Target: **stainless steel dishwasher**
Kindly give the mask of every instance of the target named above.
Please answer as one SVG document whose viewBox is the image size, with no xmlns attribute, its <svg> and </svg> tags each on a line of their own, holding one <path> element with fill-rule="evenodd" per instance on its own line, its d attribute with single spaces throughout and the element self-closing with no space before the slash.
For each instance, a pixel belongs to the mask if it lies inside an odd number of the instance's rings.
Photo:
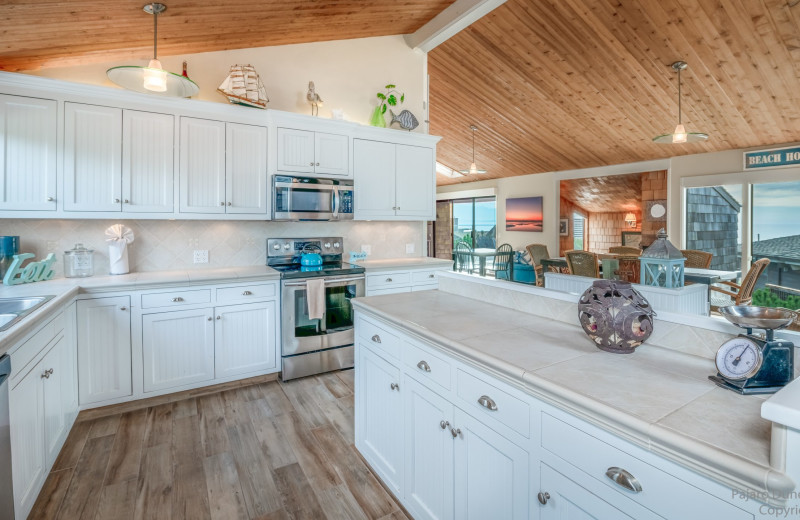
<svg viewBox="0 0 800 520">
<path fill-rule="evenodd" d="M 9 388 L 8 381 L 11 371 L 11 362 L 9 355 L 3 355 L 0 359 L 0 519 L 14 519 L 14 506 L 12 480 L 12 470 L 9 415 Z"/>
</svg>

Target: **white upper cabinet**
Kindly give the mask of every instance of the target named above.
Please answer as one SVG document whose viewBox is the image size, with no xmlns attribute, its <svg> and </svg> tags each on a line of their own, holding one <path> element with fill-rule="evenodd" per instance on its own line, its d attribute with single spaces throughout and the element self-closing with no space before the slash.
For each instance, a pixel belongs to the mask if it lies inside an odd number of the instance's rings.
<svg viewBox="0 0 800 520">
<path fill-rule="evenodd" d="M 225 172 L 226 130 L 224 122 L 182 117 L 180 128 L 180 211 L 188 213 L 225 213 Z"/>
<path fill-rule="evenodd" d="M 267 176 L 267 128 L 261 126 L 227 123 L 226 136 L 226 213 L 266 214 L 268 197 Z"/>
<path fill-rule="evenodd" d="M 415 146 L 401 145 L 396 145 L 395 162 L 396 166 L 395 189 L 396 216 L 421 217 L 426 219 L 435 220 L 435 163 L 432 149 Z"/>
<path fill-rule="evenodd" d="M 49 211 L 56 211 L 56 179 L 57 101 L 5 95 L 0 96 L 0 210 Z"/>
<path fill-rule="evenodd" d="M 121 182 L 122 110 L 117 108 L 71 103 L 65 103 L 64 170 L 64 210 L 79 212 L 120 211 L 122 206 Z"/>
<path fill-rule="evenodd" d="M 281 172 L 323 175 L 347 176 L 350 172 L 349 151 L 349 136 L 343 135 L 285 128 L 277 128 L 277 170 Z"/>
<path fill-rule="evenodd" d="M 124 110 L 123 117 L 122 176 L 122 190 L 123 202 L 122 211 L 141 213 L 172 213 L 174 206 L 173 196 L 174 146 L 174 116 L 154 113 Z"/>
<path fill-rule="evenodd" d="M 354 186 L 355 190 L 354 199 L 354 218 L 360 220 L 395 216 L 395 159 L 396 145 L 384 142 L 354 139 Z"/>
</svg>

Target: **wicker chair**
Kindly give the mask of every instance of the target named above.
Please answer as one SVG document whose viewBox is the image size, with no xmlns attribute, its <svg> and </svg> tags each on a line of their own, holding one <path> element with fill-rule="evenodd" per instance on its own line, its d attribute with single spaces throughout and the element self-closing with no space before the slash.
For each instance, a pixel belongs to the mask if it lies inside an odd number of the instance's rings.
<svg viewBox="0 0 800 520">
<path fill-rule="evenodd" d="M 696 250 L 680 250 L 686 260 L 685 267 L 694 268 L 700 268 L 709 269 L 713 258 L 713 254 L 704 251 Z"/>
<path fill-rule="evenodd" d="M 494 274 L 495 278 L 498 278 L 498 273 L 505 273 L 504 279 L 511 280 L 512 276 L 513 249 L 511 245 L 506 243 L 501 245 L 496 249 L 496 253 L 493 259 L 493 264 L 491 270 Z"/>
<path fill-rule="evenodd" d="M 609 248 L 609 253 L 627 256 L 640 256 L 642 253 L 642 249 L 630 246 L 614 246 Z"/>
<path fill-rule="evenodd" d="M 746 275 L 744 277 L 741 284 L 737 284 L 733 282 L 725 281 L 719 283 L 731 288 L 733 290 L 728 290 L 712 285 L 710 288 L 711 310 L 716 311 L 721 307 L 732 305 L 746 305 L 751 302 L 756 283 L 761 274 L 765 271 L 770 262 L 768 258 L 762 258 L 752 264 Z"/>
<path fill-rule="evenodd" d="M 542 244 L 531 244 L 525 247 L 531 258 L 532 265 L 534 268 L 536 276 L 536 286 L 543 286 L 543 268 L 541 264 L 541 260 L 550 258 L 547 246 Z"/>
<path fill-rule="evenodd" d="M 595 278 L 599 278 L 599 272 L 598 257 L 596 253 L 588 252 L 580 250 L 571 250 L 565 252 L 566 259 L 569 271 L 571 274 L 575 275 Z"/>
<path fill-rule="evenodd" d="M 618 269 L 615 274 L 618 276 L 619 280 L 637 284 L 640 283 L 640 264 L 638 256 L 619 256 L 617 260 L 619 265 Z"/>
<path fill-rule="evenodd" d="M 463 242 L 458 242 L 454 248 L 455 252 L 454 256 L 455 264 L 455 270 L 459 272 L 466 272 L 470 274 L 474 273 L 474 258 L 472 255 L 472 248 L 467 244 Z"/>
</svg>

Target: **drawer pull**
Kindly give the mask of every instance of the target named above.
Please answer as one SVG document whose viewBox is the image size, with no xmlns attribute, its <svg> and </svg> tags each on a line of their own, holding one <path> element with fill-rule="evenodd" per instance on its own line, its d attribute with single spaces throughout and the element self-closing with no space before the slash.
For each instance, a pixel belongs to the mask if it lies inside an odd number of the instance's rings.
<svg viewBox="0 0 800 520">
<path fill-rule="evenodd" d="M 381 343 L 381 339 L 379 335 L 377 334 L 376 334 L 372 336 L 371 340 L 376 343 Z"/>
<path fill-rule="evenodd" d="M 429 274 L 428 278 L 432 279 L 436 277 L 435 276 L 434 274 Z"/>
<path fill-rule="evenodd" d="M 399 385 L 396 383 L 391 383 L 390 386 L 391 390 L 398 390 L 399 392 Z"/>
<path fill-rule="evenodd" d="M 121 307 L 120 308 L 121 311 L 126 311 L 127 309 L 127 307 L 123 306 Z"/>
<path fill-rule="evenodd" d="M 183 302 L 184 300 L 184 298 L 180 297 L 175 297 L 170 300 L 173 302 Z"/>
<path fill-rule="evenodd" d="M 213 321 L 213 318 L 209 316 L 207 319 L 207 321 Z"/>
<path fill-rule="evenodd" d="M 417 367 L 422 370 L 426 372 L 431 372 L 431 369 L 427 362 L 423 360 L 421 360 L 421 361 L 417 363 Z"/>
<path fill-rule="evenodd" d="M 635 493 L 639 493 L 642 491 L 642 487 L 638 480 L 629 472 L 619 467 L 609 467 L 606 473 L 606 476 L 620 486 Z"/>
<path fill-rule="evenodd" d="M 543 505 L 546 505 L 550 498 L 549 492 L 539 492 L 537 496 L 538 501 Z"/>
<path fill-rule="evenodd" d="M 450 424 L 449 421 L 442 420 L 441 422 L 440 420 L 440 425 L 441 429 L 445 430 Z"/>
<path fill-rule="evenodd" d="M 246 290 L 241 294 L 244 296 L 249 296 L 253 294 L 251 291 L 247 290 Z"/>
<path fill-rule="evenodd" d="M 478 400 L 478 403 L 491 411 L 497 411 L 498 407 L 493 399 L 486 395 L 482 395 Z"/>
<path fill-rule="evenodd" d="M 386 281 L 388 283 L 392 282 L 393 281 L 392 278 L 387 278 Z"/>
</svg>

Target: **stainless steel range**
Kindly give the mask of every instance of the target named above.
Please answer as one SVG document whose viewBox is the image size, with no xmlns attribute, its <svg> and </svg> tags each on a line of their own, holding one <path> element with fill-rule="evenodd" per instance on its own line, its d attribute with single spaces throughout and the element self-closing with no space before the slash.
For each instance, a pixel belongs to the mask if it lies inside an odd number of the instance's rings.
<svg viewBox="0 0 800 520">
<path fill-rule="evenodd" d="M 354 316 L 350 299 L 365 295 L 365 276 L 363 267 L 343 262 L 343 241 L 341 237 L 297 239 L 267 239 L 267 264 L 280 272 L 282 293 L 281 307 L 282 341 L 281 347 L 282 363 L 281 377 L 283 381 L 329 371 L 354 367 Z M 309 319 L 308 295 L 306 281 L 324 277 L 325 310 L 322 319 Z M 302 251 L 317 248 L 321 252 L 323 263 L 318 266 L 301 266 Z"/>
</svg>

